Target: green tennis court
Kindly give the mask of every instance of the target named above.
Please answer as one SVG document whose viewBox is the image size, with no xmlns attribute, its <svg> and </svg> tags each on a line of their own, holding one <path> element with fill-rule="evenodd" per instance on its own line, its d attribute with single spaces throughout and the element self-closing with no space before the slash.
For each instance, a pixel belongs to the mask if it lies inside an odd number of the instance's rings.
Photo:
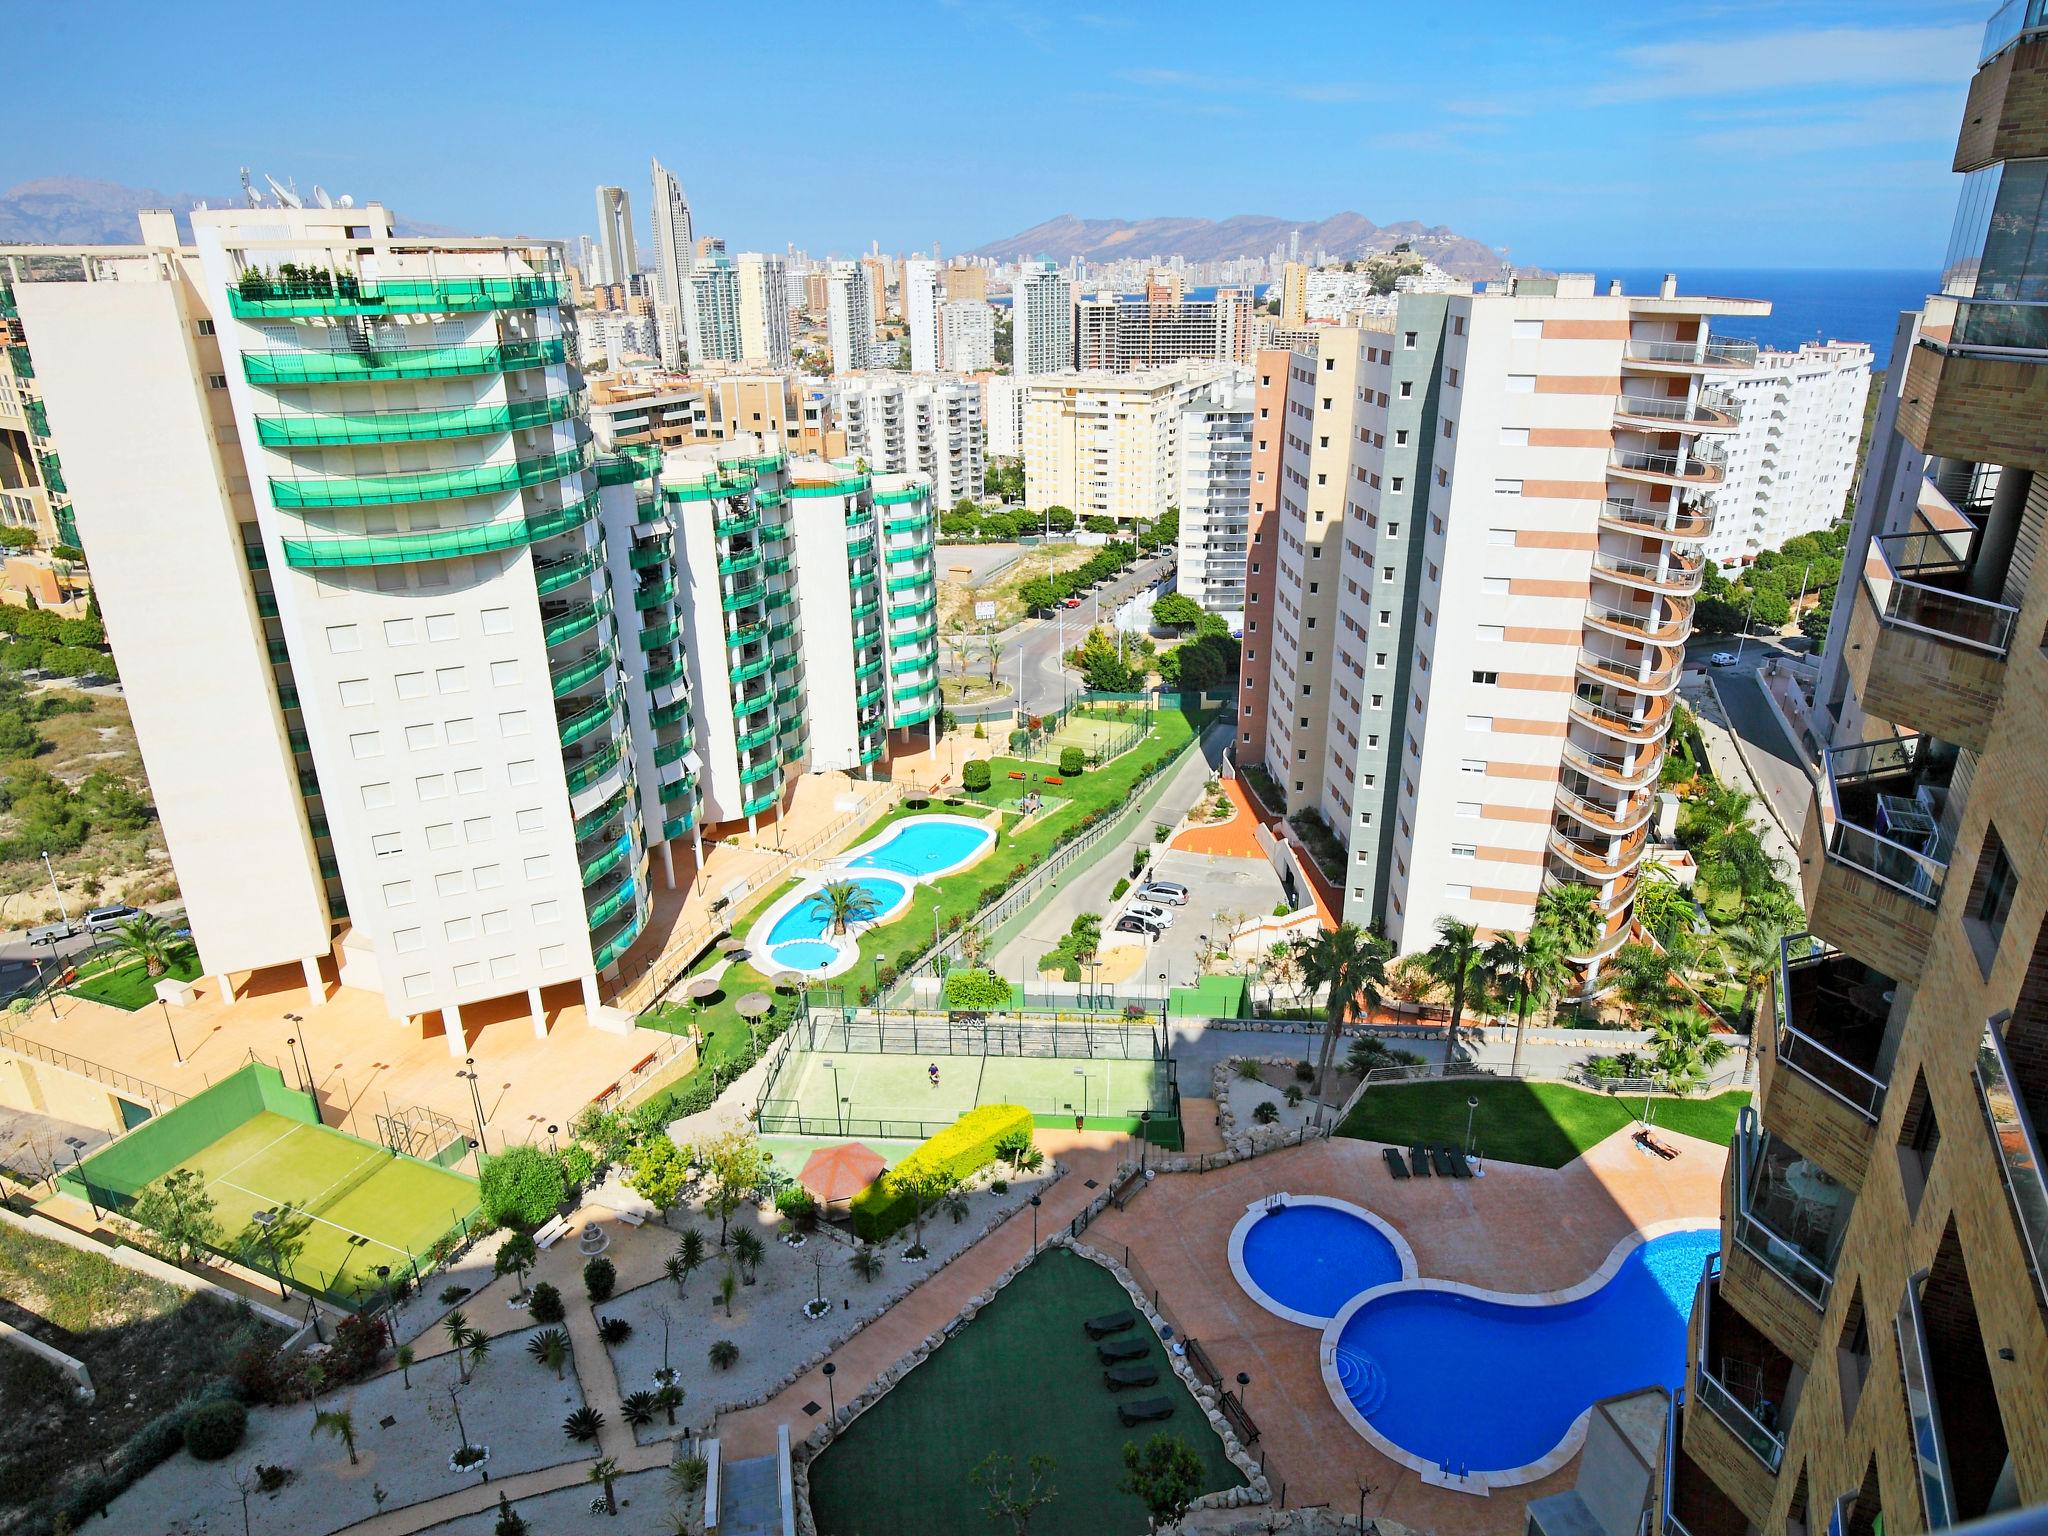
<svg viewBox="0 0 2048 1536">
<path fill-rule="evenodd" d="M 850 1134 L 886 1134 L 868 1129 L 876 1123 L 948 1123 L 979 1104 L 1000 1103 L 1023 1105 L 1043 1124 L 1062 1124 L 1084 1114 L 1089 1127 L 1132 1130 L 1141 1110 L 1162 1117 L 1171 1111 L 1170 1062 L 1152 1059 L 836 1053 L 792 1052 L 764 1109 L 763 1128 L 827 1135 L 843 1120 Z M 776 1115 L 799 1117 L 802 1126 L 767 1123 Z M 932 1083 L 929 1068 L 938 1067 L 938 1083 Z"/>
<path fill-rule="evenodd" d="M 1080 747 L 1084 754 L 1119 750 L 1133 743 L 1145 734 L 1140 717 L 1121 720 L 1091 718 L 1078 712 L 1063 719 L 1049 740 L 1054 749 L 1072 746 Z"/>
</svg>

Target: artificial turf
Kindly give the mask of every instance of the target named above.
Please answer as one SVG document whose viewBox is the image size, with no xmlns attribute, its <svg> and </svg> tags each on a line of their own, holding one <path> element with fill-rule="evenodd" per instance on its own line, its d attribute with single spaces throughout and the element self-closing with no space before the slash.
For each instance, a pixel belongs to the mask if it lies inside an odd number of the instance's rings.
<svg viewBox="0 0 2048 1536">
<path fill-rule="evenodd" d="M 200 973 L 197 957 L 189 955 L 170 964 L 164 978 L 153 978 L 148 975 L 145 961 L 138 959 L 122 962 L 118 958 L 97 963 L 97 968 L 83 969 L 78 980 L 67 989 L 74 995 L 127 1011 L 136 1011 L 154 1002 L 156 981 L 166 978 L 189 982 L 197 979 Z"/>
<path fill-rule="evenodd" d="M 990 1454 L 1008 1452 L 1021 1476 L 1031 1455 L 1050 1455 L 1056 1496 L 1031 1518 L 1032 1536 L 1139 1536 L 1148 1529 L 1143 1504 L 1120 1489 L 1123 1447 L 1165 1430 L 1192 1445 L 1204 1462 L 1203 1493 L 1243 1484 L 1200 1409 L 1169 1367 L 1164 1346 L 1148 1331 L 1121 1335 L 1148 1341 L 1161 1381 L 1122 1394 L 1126 1399 L 1170 1395 L 1177 1409 L 1166 1422 L 1123 1428 L 1084 1319 L 1130 1307 L 1129 1296 L 1105 1270 L 1062 1249 L 1044 1252 L 967 1325 L 894 1386 L 815 1460 L 810 1471 L 811 1498 L 820 1536 L 952 1536 L 998 1530 L 971 1475 Z"/>
<path fill-rule="evenodd" d="M 1639 1095 L 1613 1096 L 1558 1083 L 1505 1080 L 1460 1079 L 1376 1086 L 1368 1090 L 1339 1128 L 1339 1135 L 1406 1146 L 1420 1142 L 1464 1144 L 1470 1098 L 1479 1100 L 1473 1119 L 1474 1148 L 1488 1159 L 1558 1168 L 1641 1116 L 1643 1101 Z M 1651 1120 L 1658 1128 L 1726 1146 L 1733 1138 L 1738 1111 L 1750 1101 L 1747 1091 L 1727 1091 L 1709 1099 L 1653 1098 Z"/>
</svg>

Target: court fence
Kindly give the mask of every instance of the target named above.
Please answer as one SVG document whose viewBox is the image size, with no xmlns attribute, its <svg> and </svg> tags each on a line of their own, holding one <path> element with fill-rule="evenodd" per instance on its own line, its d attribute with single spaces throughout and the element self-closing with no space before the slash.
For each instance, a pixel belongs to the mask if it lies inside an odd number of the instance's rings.
<svg viewBox="0 0 2048 1536">
<path fill-rule="evenodd" d="M 862 1021 L 814 1014 L 804 1029 L 806 1050 L 820 1053 L 1089 1058 L 1163 1060 L 1169 1055 L 1163 1034 L 1151 1026 L 1021 1023 L 990 1015 L 972 1019 L 886 1020 Z"/>
</svg>

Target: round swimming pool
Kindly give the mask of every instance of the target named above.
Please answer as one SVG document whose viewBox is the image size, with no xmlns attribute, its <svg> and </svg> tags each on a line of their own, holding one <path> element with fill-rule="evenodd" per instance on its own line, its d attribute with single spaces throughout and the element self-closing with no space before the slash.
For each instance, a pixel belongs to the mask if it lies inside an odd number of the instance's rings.
<svg viewBox="0 0 2048 1536">
<path fill-rule="evenodd" d="M 907 818 L 890 828 L 881 840 L 853 851 L 846 864 L 853 869 L 871 868 L 891 871 L 916 878 L 940 874 L 967 864 L 995 839 L 995 828 L 963 817 L 932 815 Z"/>
<path fill-rule="evenodd" d="M 802 893 L 777 919 L 766 934 L 765 943 L 770 950 L 793 941 L 822 941 L 831 927 L 831 918 L 814 908 L 815 889 Z M 872 874 L 851 877 L 847 882 L 858 886 L 873 898 L 876 906 L 875 922 L 883 920 L 908 901 L 911 889 L 903 881 L 889 876 Z M 832 949 L 829 944 L 819 943 L 818 949 Z"/>
<path fill-rule="evenodd" d="M 1414 1275 L 1416 1267 L 1404 1241 L 1389 1227 L 1357 1206 L 1321 1197 L 1292 1196 L 1273 1203 L 1255 1203 L 1232 1235 L 1232 1265 L 1255 1302 L 1288 1319 L 1317 1327 L 1336 1316 L 1347 1302 L 1369 1289 Z"/>
<path fill-rule="evenodd" d="M 834 946 L 821 940 L 799 940 L 770 947 L 769 955 L 778 968 L 802 972 L 823 970 L 838 958 L 839 952 Z"/>
<path fill-rule="evenodd" d="M 1412 1282 L 1359 1298 L 1344 1308 L 1324 1335 L 1325 1376 L 1350 1415 L 1415 1465 L 1462 1475 L 1494 1473 L 1496 1485 L 1524 1481 L 1552 1469 L 1537 1464 L 1563 1450 L 1580 1417 L 1600 1398 L 1654 1384 L 1675 1388 L 1684 1381 L 1687 1321 L 1703 1265 L 1721 1244 L 1717 1230 L 1670 1231 L 1631 1247 L 1583 1284 L 1554 1298 L 1504 1295 L 1438 1281 Z"/>
</svg>

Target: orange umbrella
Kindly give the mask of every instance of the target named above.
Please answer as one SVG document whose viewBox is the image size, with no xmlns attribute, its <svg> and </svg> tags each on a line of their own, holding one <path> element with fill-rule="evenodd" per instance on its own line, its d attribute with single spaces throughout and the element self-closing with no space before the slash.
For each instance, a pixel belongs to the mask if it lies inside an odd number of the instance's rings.
<svg viewBox="0 0 2048 1536">
<path fill-rule="evenodd" d="M 863 1144 L 850 1142 L 820 1149 L 809 1156 L 799 1176 L 802 1185 L 823 1203 L 850 1199 L 872 1184 L 886 1166 L 885 1158 Z"/>
</svg>

